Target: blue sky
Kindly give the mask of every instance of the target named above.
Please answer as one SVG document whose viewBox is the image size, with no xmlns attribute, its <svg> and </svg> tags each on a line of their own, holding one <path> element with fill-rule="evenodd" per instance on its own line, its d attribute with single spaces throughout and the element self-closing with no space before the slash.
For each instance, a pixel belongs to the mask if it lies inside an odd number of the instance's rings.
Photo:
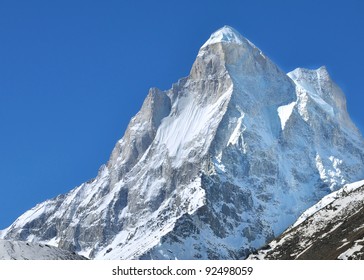
<svg viewBox="0 0 364 280">
<path fill-rule="evenodd" d="M 0 229 L 6 227 L 21 214 L 38 203 L 67 191 L 96 176 L 99 166 L 106 162 L 116 141 L 121 138 L 131 117 L 137 113 L 150 87 L 169 89 L 179 78 L 187 76 L 200 46 L 206 41 L 211 33 L 224 25 L 231 25 L 256 45 L 282 69 L 287 72 L 297 67 L 316 68 L 325 64 L 332 77 L 344 91 L 347 97 L 349 113 L 359 128 L 364 131 L 363 97 L 364 33 L 364 1 L 245 1 L 241 0 L 203 1 L 190 0 L 176 1 L 122 1 L 118 0 L 100 1 L 17 1 L 0 1 Z"/>
</svg>

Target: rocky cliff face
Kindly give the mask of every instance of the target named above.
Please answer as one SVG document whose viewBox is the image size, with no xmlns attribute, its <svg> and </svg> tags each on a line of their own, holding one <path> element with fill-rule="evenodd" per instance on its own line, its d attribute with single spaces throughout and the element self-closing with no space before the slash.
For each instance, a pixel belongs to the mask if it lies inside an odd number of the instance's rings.
<svg viewBox="0 0 364 280">
<path fill-rule="evenodd" d="M 347 114 L 344 95 L 331 79 L 325 68 L 314 70 L 298 69 L 286 75 L 256 47 L 232 28 L 226 26 L 213 34 L 200 49 L 189 76 L 180 80 L 167 91 L 151 89 L 140 111 L 131 121 L 123 137 L 116 145 L 107 164 L 102 167 L 94 180 L 85 183 L 68 193 L 42 203 L 22 215 L 1 235 L 8 239 L 48 242 L 92 258 L 107 259 L 229 259 L 244 258 L 252 250 L 261 246 L 285 230 L 307 208 L 346 182 L 355 181 L 364 177 L 364 141 Z"/>
</svg>

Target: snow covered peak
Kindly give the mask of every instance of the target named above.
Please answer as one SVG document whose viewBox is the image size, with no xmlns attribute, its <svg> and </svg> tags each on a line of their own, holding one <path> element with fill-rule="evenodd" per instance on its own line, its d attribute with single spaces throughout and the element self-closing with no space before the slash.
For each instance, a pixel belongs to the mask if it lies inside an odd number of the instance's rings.
<svg viewBox="0 0 364 280">
<path fill-rule="evenodd" d="M 249 48 L 253 50 L 257 50 L 261 52 L 254 44 L 243 36 L 237 31 L 233 28 L 229 26 L 225 25 L 225 26 L 219 29 L 213 33 L 212 34 L 208 40 L 204 43 L 200 49 L 201 50 L 202 50 L 209 46 L 220 43 L 225 43 L 231 45 L 238 45 L 245 46 L 245 48 Z"/>
<path fill-rule="evenodd" d="M 227 74 L 234 82 L 234 86 L 237 87 L 243 83 L 245 88 L 247 83 L 252 83 L 252 87 L 268 84 L 267 79 L 275 79 L 279 76 L 279 80 L 283 80 L 284 84 L 293 84 L 286 74 L 282 71 L 258 48 L 252 43 L 241 35 L 234 29 L 234 28 L 225 26 L 213 33 L 210 37 L 200 49 L 196 59 L 191 70 L 189 78 L 193 80 L 209 80 L 218 78 Z M 285 98 L 283 102 L 277 102 L 282 104 L 287 101 Z M 268 94 L 266 97 L 272 98 Z"/>
<path fill-rule="evenodd" d="M 242 37 L 242 35 L 233 28 L 229 26 L 226 25 L 215 32 L 214 32 L 201 48 L 204 48 L 209 45 L 217 43 L 226 42 L 238 44 L 240 45 L 247 41 L 246 39 Z"/>
<path fill-rule="evenodd" d="M 130 122 L 123 138 L 118 141 L 106 167 L 101 168 L 96 178 L 83 184 L 66 194 L 40 204 L 27 212 L 1 234 L 6 239 L 43 242 L 93 258 L 108 259 L 196 259 L 238 259 L 244 257 L 250 249 L 260 247 L 294 222 L 303 211 L 323 197 L 335 185 L 364 178 L 364 140 L 342 131 L 347 126 L 335 117 L 334 102 L 338 103 L 340 93 L 323 68 L 315 71 L 299 69 L 289 77 L 256 47 L 232 28 L 226 26 L 212 34 L 199 52 L 188 77 L 181 79 L 167 91 L 151 90 L 140 110 Z"/>
<path fill-rule="evenodd" d="M 323 66 L 317 69 L 313 70 L 298 68 L 287 74 L 295 83 L 298 91 L 298 97 L 302 99 L 308 100 L 315 106 L 309 106 L 313 108 L 315 107 L 323 109 L 331 119 L 335 119 L 340 122 L 345 129 L 350 129 L 352 133 L 360 134 L 348 115 L 346 104 L 346 97 L 342 91 L 331 78 L 325 66 Z M 305 102 L 305 107 L 307 107 L 307 102 Z"/>
<path fill-rule="evenodd" d="M 296 69 L 286 74 L 294 80 L 302 80 L 308 78 L 314 79 L 320 77 L 321 79 L 323 78 L 327 80 L 331 79 L 327 70 L 326 66 L 322 66 L 317 69 L 316 69 L 296 68 Z"/>
</svg>

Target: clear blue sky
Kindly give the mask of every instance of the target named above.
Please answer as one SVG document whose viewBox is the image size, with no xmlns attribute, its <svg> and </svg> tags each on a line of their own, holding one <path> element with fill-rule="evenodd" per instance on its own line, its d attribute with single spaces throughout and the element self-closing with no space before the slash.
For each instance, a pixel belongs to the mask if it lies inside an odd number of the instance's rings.
<svg viewBox="0 0 364 280">
<path fill-rule="evenodd" d="M 231 25 L 254 43 L 282 69 L 287 72 L 297 67 L 316 68 L 325 64 L 333 77 L 347 95 L 349 112 L 355 123 L 364 131 L 363 99 L 364 31 L 364 1 L 250 1 L 237 0 L 207 1 L 188 0 L 178 1 L 122 1 L 118 0 L 98 1 L 0 0 L 0 229 L 6 227 L 22 213 L 42 201 L 68 191 L 85 181 L 96 176 L 99 166 L 107 161 L 115 142 L 122 136 L 130 118 L 137 113 L 150 87 L 168 88 L 181 77 L 187 76 L 199 48 L 213 31 L 225 25 Z"/>
</svg>

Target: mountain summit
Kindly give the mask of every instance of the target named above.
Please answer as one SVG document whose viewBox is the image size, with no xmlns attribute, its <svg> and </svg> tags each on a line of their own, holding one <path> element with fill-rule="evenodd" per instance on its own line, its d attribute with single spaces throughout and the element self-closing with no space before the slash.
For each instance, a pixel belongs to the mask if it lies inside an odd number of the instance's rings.
<svg viewBox="0 0 364 280">
<path fill-rule="evenodd" d="M 260 247 L 280 234 L 298 218 L 302 212 L 342 185 L 364 178 L 364 140 L 348 116 L 344 94 L 331 79 L 325 68 L 315 70 L 297 69 L 287 75 L 256 47 L 232 28 L 226 26 L 214 33 L 200 49 L 188 77 L 181 79 L 168 90 L 151 89 L 140 110 L 131 120 L 122 139 L 117 142 L 107 164 L 101 167 L 97 177 L 64 194 L 40 204 L 25 213 L 0 234 L 3 238 L 47 243 L 96 259 L 236 259 L 246 257 L 250 251 Z"/>
<path fill-rule="evenodd" d="M 227 25 L 213 33 L 210 37 L 201 48 L 204 48 L 212 44 L 225 42 L 230 44 L 233 43 L 241 45 L 246 44 L 246 43 L 251 44 L 248 40 L 244 38 L 241 34 L 231 27 Z"/>
</svg>

